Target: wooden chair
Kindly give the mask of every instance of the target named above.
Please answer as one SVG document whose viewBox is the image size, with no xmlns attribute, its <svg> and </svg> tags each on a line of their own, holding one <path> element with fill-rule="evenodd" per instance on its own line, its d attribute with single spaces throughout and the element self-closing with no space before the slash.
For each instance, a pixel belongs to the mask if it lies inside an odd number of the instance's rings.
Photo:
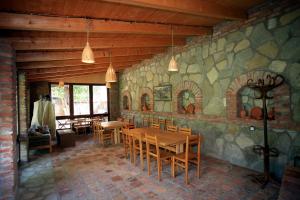
<svg viewBox="0 0 300 200">
<path fill-rule="evenodd" d="M 86 134 L 86 130 L 87 126 L 85 124 L 84 120 L 80 119 L 78 119 L 74 124 L 74 128 L 77 135 L 79 135 L 79 133 L 81 133 Z"/>
<path fill-rule="evenodd" d="M 192 132 L 191 128 L 188 128 L 180 127 L 178 130 L 179 133 L 183 133 L 189 135 L 193 134 L 192 133 Z"/>
<path fill-rule="evenodd" d="M 151 121 L 151 125 L 154 124 L 159 124 L 159 119 L 154 117 L 153 117 Z"/>
<path fill-rule="evenodd" d="M 114 142 L 114 132 L 111 130 L 104 130 L 104 128 L 100 125 L 102 124 L 98 123 L 94 126 L 96 126 L 96 131 L 97 131 L 96 135 L 100 135 L 98 136 L 99 138 L 99 143 L 103 145 L 105 145 L 105 142 L 109 141 L 112 145 Z"/>
<path fill-rule="evenodd" d="M 123 142 L 124 152 L 125 158 L 128 158 L 128 154 L 130 158 L 131 163 L 132 161 L 132 137 L 130 133 L 129 134 L 129 129 L 127 128 L 123 128 L 122 130 Z"/>
<path fill-rule="evenodd" d="M 96 141 L 100 141 L 100 132 L 101 130 L 100 129 L 101 127 L 99 122 L 93 122 L 92 126 L 93 134 L 93 139 Z"/>
<path fill-rule="evenodd" d="M 144 170 L 144 157 L 146 154 L 146 146 L 144 145 L 143 144 L 141 135 L 132 135 L 132 138 L 133 160 L 134 165 L 136 165 L 136 159 L 137 155 L 140 155 L 140 161 L 141 169 Z"/>
<path fill-rule="evenodd" d="M 177 132 L 177 126 L 174 126 L 170 125 L 168 126 L 167 126 L 166 130 L 172 132 Z"/>
<path fill-rule="evenodd" d="M 178 154 L 174 155 L 172 158 L 172 177 L 175 177 L 176 172 L 175 170 L 177 166 L 181 167 L 181 168 L 185 169 L 185 183 L 187 184 L 189 183 L 188 178 L 188 165 L 189 163 L 196 164 L 197 166 L 197 177 L 200 178 L 200 153 L 200 143 L 201 141 L 200 136 L 198 136 L 194 139 L 190 139 L 190 137 L 191 136 L 187 135 L 186 140 L 186 145 L 185 152 Z M 192 145 L 197 145 L 197 151 L 195 154 L 193 151 Z"/>
<path fill-rule="evenodd" d="M 166 124 L 165 126 L 166 122 L 165 119 L 159 119 L 159 126 L 162 127 L 164 128 L 162 129 L 166 129 Z"/>
<path fill-rule="evenodd" d="M 145 117 L 144 119 L 143 117 L 142 126 L 145 127 L 149 127 L 150 123 L 150 119 Z"/>
<path fill-rule="evenodd" d="M 146 134 L 145 136 L 146 142 L 146 153 L 147 161 L 148 173 L 149 177 L 151 174 L 150 170 L 151 158 L 152 157 L 156 158 L 157 162 L 158 178 L 159 182 L 161 180 L 161 176 L 162 168 L 163 161 L 170 161 L 170 158 L 171 160 L 173 154 L 172 153 L 163 151 L 161 152 L 159 148 L 158 141 L 156 136 L 151 136 Z M 154 146 L 155 150 L 151 150 L 151 146 Z"/>
<path fill-rule="evenodd" d="M 166 130 L 168 126 L 174 126 L 173 121 L 173 120 L 166 119 L 165 124 L 165 128 Z"/>
<path fill-rule="evenodd" d="M 153 123 L 151 125 L 152 128 L 160 129 L 160 128 L 159 124 Z"/>
</svg>

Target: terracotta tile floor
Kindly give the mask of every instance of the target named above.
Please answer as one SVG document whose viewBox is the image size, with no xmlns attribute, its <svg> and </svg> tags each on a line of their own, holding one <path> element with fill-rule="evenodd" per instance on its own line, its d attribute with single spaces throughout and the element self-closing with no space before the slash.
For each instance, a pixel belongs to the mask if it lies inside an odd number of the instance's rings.
<svg viewBox="0 0 300 200">
<path fill-rule="evenodd" d="M 185 185 L 184 180 L 184 173 L 181 172 L 174 180 L 170 176 L 170 166 L 164 167 L 161 183 L 157 179 L 156 169 L 152 171 L 152 175 L 149 177 L 146 170 L 141 171 L 139 165 L 133 166 L 128 159 L 124 159 L 122 146 L 118 145 L 103 147 L 98 144 L 94 143 L 91 137 L 82 138 L 76 142 L 76 147 L 68 148 L 61 150 L 57 149 L 52 154 L 42 153 L 31 155 L 31 162 L 27 163 L 20 168 L 20 180 L 18 198 L 23 200 L 30 199 L 56 199 L 60 200 L 69 199 L 91 199 L 108 200 L 113 199 L 117 200 L 130 199 L 170 199 L 174 200 L 187 199 L 207 200 L 220 199 L 224 200 L 251 199 L 255 200 L 264 199 L 277 199 L 279 188 L 270 184 L 263 190 L 256 184 L 250 181 L 246 174 L 254 173 L 246 169 L 231 165 L 228 163 L 207 157 L 203 158 L 201 170 L 202 174 L 201 179 L 196 178 L 195 168 L 191 168 L 189 173 L 190 179 L 190 185 Z"/>
</svg>

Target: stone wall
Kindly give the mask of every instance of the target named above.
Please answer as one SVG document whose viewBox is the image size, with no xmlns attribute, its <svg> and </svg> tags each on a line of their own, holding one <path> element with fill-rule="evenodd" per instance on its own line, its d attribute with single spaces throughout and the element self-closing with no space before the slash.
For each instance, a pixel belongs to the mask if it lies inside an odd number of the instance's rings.
<svg viewBox="0 0 300 200">
<path fill-rule="evenodd" d="M 17 151 L 16 147 L 17 123 L 16 93 L 17 89 L 16 80 L 15 53 L 11 46 L 0 41 L 0 199 L 14 199 L 17 182 Z"/>
<path fill-rule="evenodd" d="M 120 77 L 120 96 L 125 91 L 129 91 L 132 98 L 132 111 L 124 111 L 120 105 L 122 115 L 135 115 L 135 121 L 137 125 L 141 125 L 143 117 L 159 116 L 161 118 L 172 118 L 177 126 L 187 126 L 192 128 L 194 134 L 200 133 L 205 137 L 202 145 L 204 154 L 223 159 L 238 165 L 261 171 L 263 167 L 263 159 L 252 152 L 253 144 L 263 144 L 263 136 L 262 121 L 241 119 L 237 117 L 237 108 L 236 93 L 229 93 L 236 85 L 245 86 L 244 77 L 257 71 L 271 72 L 280 74 L 284 76 L 288 87 L 284 88 L 284 93 L 289 95 L 290 103 L 286 103 L 281 113 L 291 113 L 284 123 L 277 125 L 276 120 L 269 123 L 269 146 L 278 148 L 280 152 L 279 158 L 271 158 L 271 170 L 277 177 L 281 177 L 284 165 L 292 162 L 295 155 L 300 153 L 300 66 L 299 62 L 300 48 L 300 9 L 296 6 L 282 1 L 281 5 L 272 4 L 263 6 L 251 11 L 250 20 L 234 23 L 227 23 L 217 26 L 212 37 L 207 37 L 190 38 L 188 45 L 175 49 L 175 56 L 180 72 L 168 72 L 167 68 L 171 57 L 170 53 L 162 54 L 124 71 Z M 175 109 L 177 105 L 172 105 L 177 97 L 173 95 L 178 93 L 178 88 L 187 82 L 193 82 L 188 89 L 192 91 L 196 85 L 201 93 L 199 111 L 192 115 L 178 114 Z M 152 89 L 157 85 L 172 84 L 172 101 L 154 101 L 154 111 L 145 113 L 140 111 L 139 104 L 142 88 L 146 87 Z M 255 131 L 249 131 L 250 124 L 256 127 Z M 229 117 L 232 112 L 235 117 Z"/>
</svg>

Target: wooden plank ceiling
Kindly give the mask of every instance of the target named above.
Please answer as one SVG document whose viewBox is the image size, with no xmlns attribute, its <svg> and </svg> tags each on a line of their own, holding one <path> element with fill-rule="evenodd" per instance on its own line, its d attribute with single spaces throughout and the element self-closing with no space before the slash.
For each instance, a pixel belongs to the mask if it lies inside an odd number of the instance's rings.
<svg viewBox="0 0 300 200">
<path fill-rule="evenodd" d="M 18 70 L 25 71 L 30 82 L 39 81 L 57 81 L 67 77 L 72 77 L 101 72 L 105 72 L 109 64 L 109 55 L 111 51 L 113 67 L 118 71 L 129 67 L 162 52 L 166 52 L 171 45 L 171 32 L 172 26 L 174 31 L 174 45 L 178 46 L 185 45 L 187 37 L 211 34 L 213 26 L 225 20 L 247 20 L 247 10 L 251 7 L 263 2 L 263 0 L 246 0 L 242 1 L 228 0 L 120 0 L 0 0 L 0 40 L 10 41 L 16 51 L 16 57 Z M 90 25 L 90 37 L 89 42 L 94 52 L 96 64 L 85 64 L 81 62 L 81 54 L 86 42 L 87 20 Z"/>
</svg>

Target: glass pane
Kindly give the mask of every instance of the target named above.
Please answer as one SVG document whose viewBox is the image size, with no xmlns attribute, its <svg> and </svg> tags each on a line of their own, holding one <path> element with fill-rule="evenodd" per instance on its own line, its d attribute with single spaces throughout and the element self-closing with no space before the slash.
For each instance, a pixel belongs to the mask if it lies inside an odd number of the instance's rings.
<svg viewBox="0 0 300 200">
<path fill-rule="evenodd" d="M 101 114 L 106 113 L 108 112 L 107 99 L 107 90 L 106 86 L 93 86 L 93 110 L 94 114 Z"/>
<path fill-rule="evenodd" d="M 69 89 L 69 85 L 64 85 L 63 87 L 59 87 L 58 84 L 51 84 L 51 95 L 52 101 L 54 105 L 55 109 L 55 115 L 58 116 L 69 116 L 70 114 L 70 108 L 69 101 L 70 103 Z"/>
<path fill-rule="evenodd" d="M 85 85 L 73 85 L 74 107 L 74 115 L 83 115 L 90 114 L 89 94 L 89 86 Z"/>
</svg>

